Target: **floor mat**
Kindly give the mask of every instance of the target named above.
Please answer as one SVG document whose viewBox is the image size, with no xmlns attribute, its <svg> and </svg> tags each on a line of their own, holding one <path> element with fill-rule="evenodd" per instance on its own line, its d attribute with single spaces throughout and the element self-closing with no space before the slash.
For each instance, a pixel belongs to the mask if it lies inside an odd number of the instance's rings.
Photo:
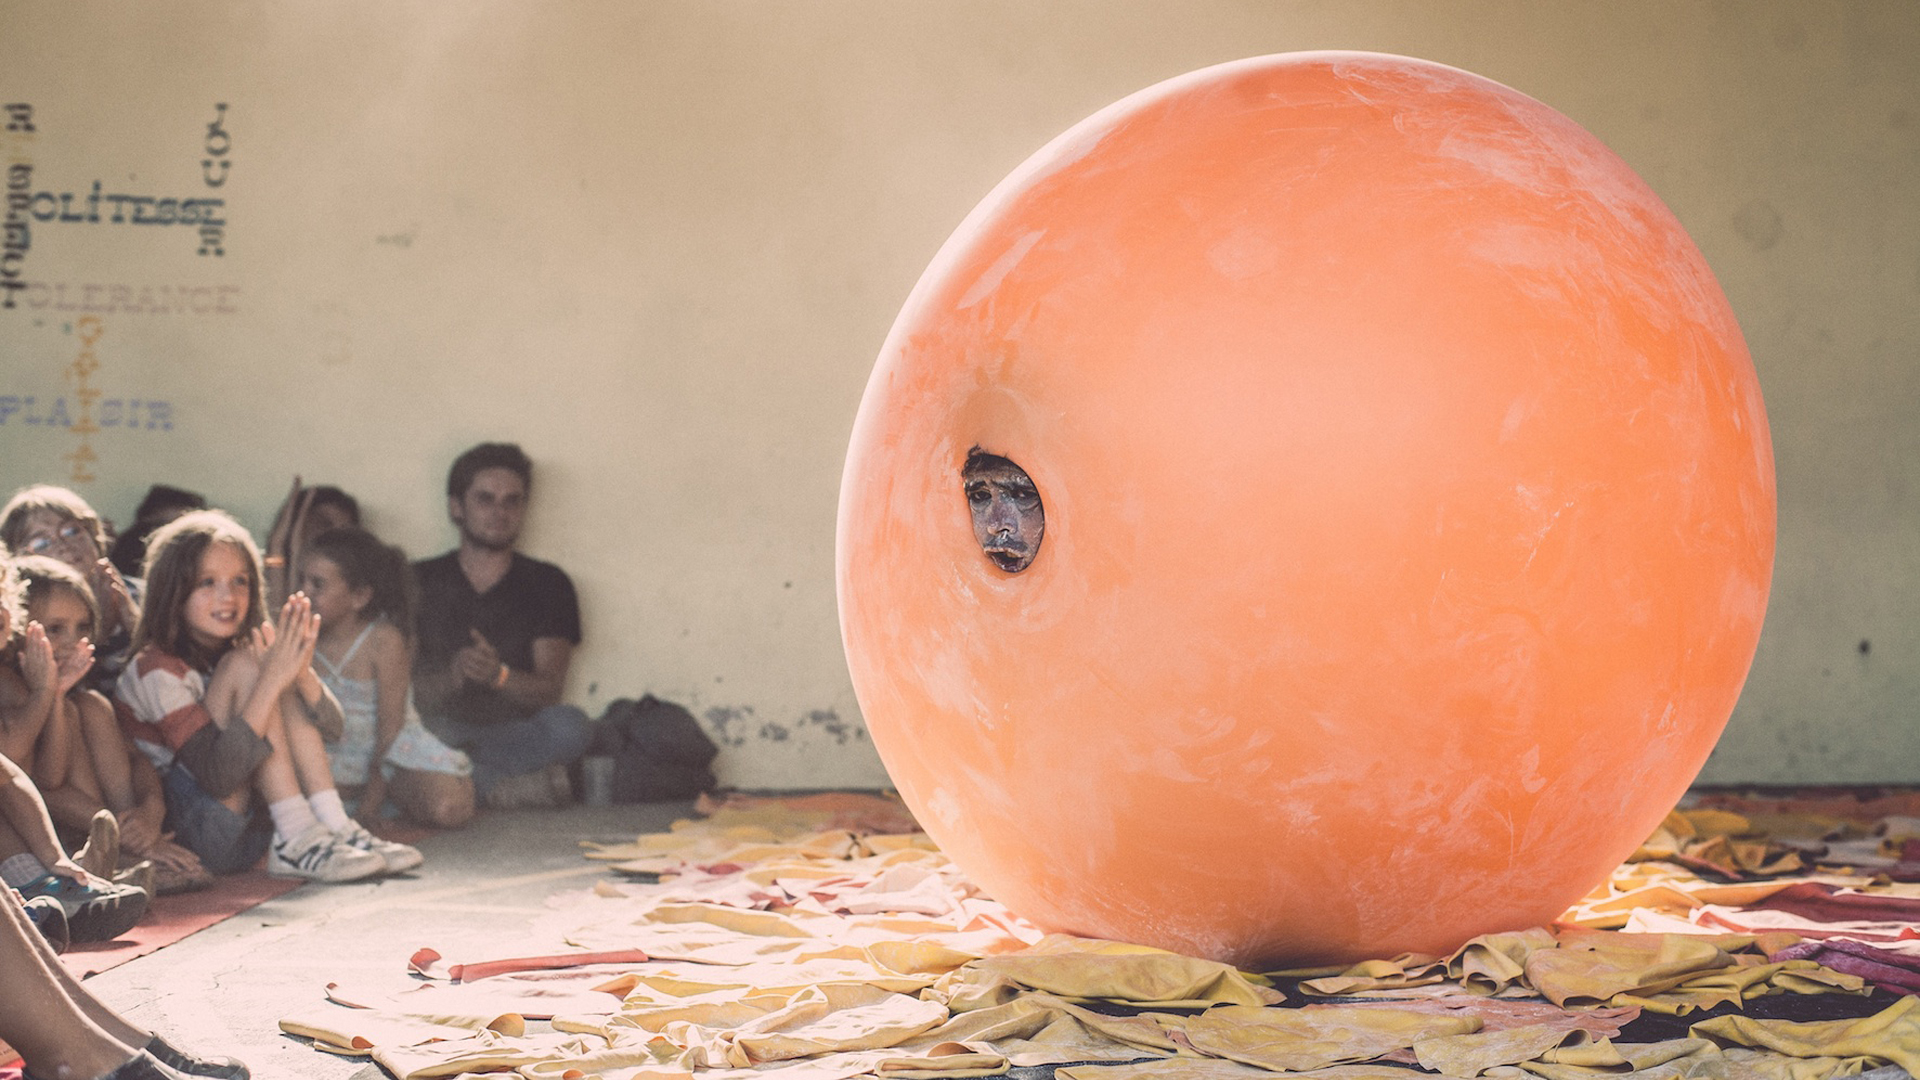
<svg viewBox="0 0 1920 1080">
<path fill-rule="evenodd" d="M 131 930 L 110 942 L 72 945 L 60 958 L 71 973 L 80 978 L 97 974 L 181 940 L 197 932 L 298 887 L 303 881 L 271 877 L 262 868 L 220 878 L 209 889 L 157 898 L 147 915 Z"/>
</svg>

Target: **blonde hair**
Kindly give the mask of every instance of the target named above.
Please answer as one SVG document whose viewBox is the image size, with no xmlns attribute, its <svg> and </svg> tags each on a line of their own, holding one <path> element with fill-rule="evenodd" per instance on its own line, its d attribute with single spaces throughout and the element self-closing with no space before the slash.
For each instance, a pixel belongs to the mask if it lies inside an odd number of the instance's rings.
<svg viewBox="0 0 1920 1080">
<path fill-rule="evenodd" d="M 7 619 L 5 636 L 0 638 L 0 650 L 7 648 L 24 629 L 26 618 L 21 584 L 12 559 L 0 557 L 0 615 Z"/>
</svg>

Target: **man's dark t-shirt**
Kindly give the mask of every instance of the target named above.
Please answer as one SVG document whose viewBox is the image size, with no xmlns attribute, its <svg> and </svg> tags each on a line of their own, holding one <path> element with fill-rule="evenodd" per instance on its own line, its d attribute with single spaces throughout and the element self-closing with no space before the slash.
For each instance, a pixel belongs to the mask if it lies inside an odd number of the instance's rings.
<svg viewBox="0 0 1920 1080">
<path fill-rule="evenodd" d="M 457 551 L 413 564 L 419 595 L 416 671 L 440 671 L 449 666 L 455 653 L 473 642 L 468 630 L 475 629 L 493 646 L 502 661 L 519 672 L 533 669 L 533 641 L 543 638 L 559 638 L 577 646 L 582 639 L 576 592 L 567 574 L 556 566 L 515 553 L 507 573 L 486 594 L 476 593 L 458 563 Z M 492 687 L 463 683 L 443 709 L 450 719 L 486 724 L 524 718 L 525 712 Z"/>
</svg>

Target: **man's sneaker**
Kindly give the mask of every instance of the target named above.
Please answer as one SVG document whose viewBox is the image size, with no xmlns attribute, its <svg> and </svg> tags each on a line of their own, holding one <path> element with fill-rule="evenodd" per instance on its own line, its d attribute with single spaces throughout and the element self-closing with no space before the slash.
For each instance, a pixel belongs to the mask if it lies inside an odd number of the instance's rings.
<svg viewBox="0 0 1920 1080">
<path fill-rule="evenodd" d="M 487 792 L 484 801 L 489 808 L 497 810 L 548 809 L 567 805 L 572 799 L 571 787 L 563 765 L 554 765 L 527 773 L 503 777 L 496 781 Z"/>
<path fill-rule="evenodd" d="M 297 838 L 275 837 L 269 854 L 268 873 L 274 877 L 297 878 L 333 883 L 351 882 L 386 873 L 386 861 L 379 855 L 353 847 L 341 841 L 323 825 L 317 823 Z"/>
<path fill-rule="evenodd" d="M 345 829 L 335 833 L 336 839 L 358 850 L 371 852 L 382 859 L 387 873 L 400 873 L 420 866 L 424 860 L 422 853 L 412 846 L 379 838 L 356 822 Z"/>
</svg>

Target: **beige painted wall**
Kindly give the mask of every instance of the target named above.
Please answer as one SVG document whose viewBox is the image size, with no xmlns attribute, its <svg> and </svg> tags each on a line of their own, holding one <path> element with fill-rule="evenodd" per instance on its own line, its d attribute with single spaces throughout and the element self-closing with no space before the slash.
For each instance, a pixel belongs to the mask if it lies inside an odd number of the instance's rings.
<svg viewBox="0 0 1920 1080">
<path fill-rule="evenodd" d="M 1538 97 L 1586 125 L 1640 171 L 1695 235 L 1744 324 L 1769 404 L 1780 477 L 1780 548 L 1772 609 L 1749 686 L 1706 780 L 1920 781 L 1920 514 L 1911 495 L 1920 439 L 1920 6 L 1904 0 L 1566 4 L 1386 2 L 599 2 L 65 3 L 0 0 L 0 103 L 30 104 L 33 130 L 0 132 L 0 162 L 31 166 L 24 191 L 72 194 L 71 214 L 102 184 L 102 222 L 34 221 L 0 330 L 0 485 L 68 479 L 107 514 L 124 520 L 154 479 L 196 487 L 262 530 L 293 473 L 360 494 L 375 528 L 420 555 L 452 544 L 439 493 L 450 456 L 483 437 L 520 440 L 539 462 L 528 550 L 570 568 L 584 593 L 588 635 L 571 694 L 590 709 L 645 690 L 691 704 L 727 746 L 722 779 L 744 786 L 883 785 L 840 657 L 832 585 L 834 509 L 841 459 L 866 373 L 896 311 L 939 243 L 994 183 L 1057 132 L 1126 93 L 1199 66 L 1262 53 L 1324 47 L 1395 51 L 1465 67 Z M 111 223 L 112 195 L 223 200 L 217 238 L 188 225 Z M 74 372 L 90 337 L 98 432 L 78 432 Z"/>
</svg>

